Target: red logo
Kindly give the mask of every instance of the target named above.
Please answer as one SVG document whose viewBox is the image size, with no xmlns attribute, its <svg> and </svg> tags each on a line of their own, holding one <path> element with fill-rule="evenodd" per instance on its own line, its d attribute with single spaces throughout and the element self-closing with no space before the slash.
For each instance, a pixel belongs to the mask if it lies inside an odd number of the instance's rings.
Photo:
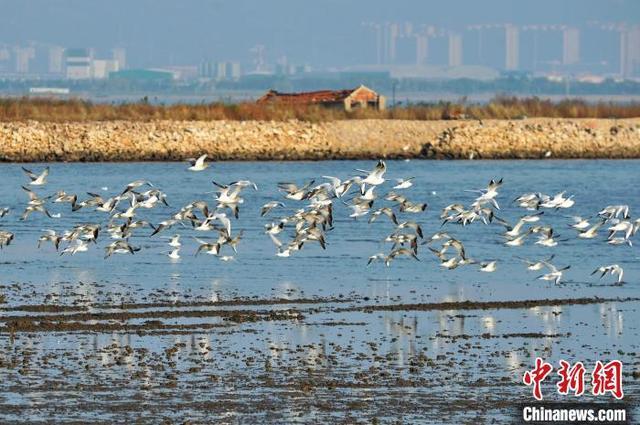
<svg viewBox="0 0 640 425">
<path fill-rule="evenodd" d="M 622 399 L 624 395 L 622 387 L 622 363 L 618 360 L 614 360 L 604 364 L 601 361 L 597 361 L 591 375 L 592 395 L 597 396 L 604 395 L 608 392 L 617 399 Z M 585 379 L 586 369 L 582 362 L 577 362 L 573 365 L 564 360 L 559 360 L 560 367 L 557 373 L 561 379 L 556 383 L 556 388 L 558 393 L 564 395 L 572 394 L 577 397 L 583 395 L 585 391 Z M 523 381 L 526 386 L 533 386 L 532 392 L 536 400 L 543 400 L 541 382 L 553 371 L 553 366 L 542 359 L 538 357 L 535 362 L 535 366 L 532 370 L 524 372 Z"/>
<path fill-rule="evenodd" d="M 553 369 L 552 365 L 543 361 L 539 356 L 536 360 L 536 364 L 535 368 L 531 371 L 526 371 L 523 377 L 523 382 L 528 386 L 533 385 L 533 393 L 534 397 L 538 400 L 542 400 L 541 383 L 551 372 Z"/>
<path fill-rule="evenodd" d="M 581 396 L 584 392 L 584 379 L 585 369 L 582 363 L 578 362 L 571 367 L 569 363 L 563 360 L 560 360 L 561 369 L 557 372 L 561 379 L 557 384 L 557 389 L 558 393 L 566 395 L 571 391 L 573 391 L 575 396 Z"/>
<path fill-rule="evenodd" d="M 623 399 L 622 380 L 622 362 L 615 360 L 603 365 L 601 361 L 596 361 L 596 365 L 592 374 L 592 395 L 602 395 L 609 392 L 617 399 Z"/>
</svg>

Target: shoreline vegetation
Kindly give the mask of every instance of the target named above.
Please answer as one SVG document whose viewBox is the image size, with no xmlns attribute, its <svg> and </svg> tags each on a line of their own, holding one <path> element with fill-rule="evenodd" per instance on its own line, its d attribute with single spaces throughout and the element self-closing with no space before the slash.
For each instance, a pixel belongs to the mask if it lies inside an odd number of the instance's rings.
<svg viewBox="0 0 640 425">
<path fill-rule="evenodd" d="M 479 120 L 494 119 L 550 118 L 594 118 L 619 119 L 640 117 L 640 102 L 589 102 L 579 99 L 568 99 L 556 102 L 547 99 L 498 96 L 486 103 L 468 103 L 463 100 L 458 102 L 417 103 L 380 111 L 372 109 L 358 109 L 348 112 L 338 108 L 330 108 L 314 105 L 297 105 L 257 104 L 253 102 L 227 103 L 220 102 L 202 103 L 151 104 L 144 98 L 137 102 L 111 103 L 96 103 L 86 100 L 24 97 L 20 98 L 0 98 L 0 122 L 22 121 L 31 120 L 47 122 L 110 121 L 144 121 L 165 120 L 188 121 L 284 121 L 295 120 L 313 122 L 366 119 L 437 120 L 475 119 Z"/>
<path fill-rule="evenodd" d="M 439 104 L 382 111 L 365 110 L 349 113 L 337 109 L 266 107 L 250 103 L 237 104 L 157 105 L 142 103 L 113 105 L 94 104 L 79 100 L 65 101 L 46 99 L 0 99 L 0 162 L 15 162 L 180 161 L 206 153 L 213 160 L 280 160 L 389 159 L 423 158 L 430 159 L 623 159 L 640 158 L 640 104 L 589 104 L 577 101 L 555 103 L 533 99 L 504 99 L 497 103 L 471 106 Z"/>
</svg>

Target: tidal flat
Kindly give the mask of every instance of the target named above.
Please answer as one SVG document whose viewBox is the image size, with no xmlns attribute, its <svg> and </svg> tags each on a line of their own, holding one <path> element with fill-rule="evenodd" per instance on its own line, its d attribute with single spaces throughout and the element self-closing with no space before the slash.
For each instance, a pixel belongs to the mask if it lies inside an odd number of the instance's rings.
<svg viewBox="0 0 640 425">
<path fill-rule="evenodd" d="M 188 172 L 184 162 L 0 164 L 0 206 L 11 210 L 0 222 L 0 229 L 15 233 L 14 241 L 0 251 L 0 418 L 3 423 L 37 422 L 148 423 L 309 423 L 447 423 L 510 422 L 520 403 L 532 401 L 531 389 L 521 381 L 538 356 L 557 366 L 559 360 L 582 361 L 589 371 L 597 361 L 622 360 L 625 399 L 636 416 L 639 388 L 640 269 L 636 244 L 609 246 L 604 228 L 595 239 L 579 239 L 569 216 L 580 215 L 593 220 L 606 205 L 628 204 L 632 220 L 640 209 L 640 189 L 632 177 L 640 174 L 639 160 L 442 161 L 387 161 L 387 179 L 414 177 L 413 186 L 404 192 L 409 199 L 429 204 L 424 213 L 405 214 L 421 224 L 425 237 L 444 230 L 464 243 L 469 258 L 498 261 L 495 273 L 481 273 L 475 263 L 447 271 L 424 245 L 418 247 L 419 260 L 398 257 L 387 267 L 379 261 L 367 266 L 367 257 L 390 248 L 383 240 L 395 227 L 385 216 L 370 224 L 367 217 L 349 218 L 350 208 L 336 200 L 332 230 L 326 230 L 326 249 L 311 243 L 288 258 L 278 257 L 264 226 L 299 209 L 302 203 L 284 199 L 276 184 L 285 180 L 301 184 L 325 175 L 345 178 L 376 165 L 373 161 L 220 162 L 199 173 Z M 133 255 L 104 256 L 104 246 L 112 241 L 106 232 L 85 252 L 61 255 L 52 244 L 37 245 L 44 228 L 61 233 L 82 223 L 107 223 L 110 215 L 88 208 L 73 212 L 69 204 L 48 203 L 52 219 L 38 212 L 19 220 L 29 198 L 21 186 L 29 183 L 20 165 L 35 171 L 51 167 L 46 186 L 32 189 L 44 197 L 62 190 L 87 198 L 86 192 L 115 195 L 134 179 L 146 179 L 165 193 L 168 205 L 138 212 L 138 217 L 156 225 L 197 198 L 213 204 L 215 185 L 246 179 L 255 182 L 259 189 L 245 188 L 238 219 L 230 217 L 234 234 L 245 231 L 232 261 L 221 261 L 214 255 L 195 255 L 201 235 L 190 226 L 178 226 L 151 237 L 152 228 L 135 228 L 129 241 L 141 249 Z M 442 225 L 441 210 L 451 203 L 469 204 L 478 195 L 467 191 L 503 177 L 498 197 L 500 218 L 514 224 L 525 211 L 511 201 L 526 191 L 553 194 L 564 191 L 576 201 L 569 210 L 546 209 L 539 222 L 557 229 L 561 242 L 555 247 L 540 246 L 530 239 L 521 247 L 505 247 L 501 224 Z M 571 265 L 559 285 L 537 279 L 541 272 L 529 271 L 522 259 L 549 258 L 559 266 Z M 595 268 L 615 262 L 625 268 L 624 284 L 615 284 L 615 277 L 590 275 Z M 169 235 L 182 233 L 181 259 L 174 261 L 167 257 Z M 556 376 L 543 382 L 544 400 L 567 401 L 555 391 Z M 260 206 L 274 198 L 286 204 L 261 218 Z M 612 396 L 588 396 L 583 401 L 612 402 Z M 380 186 L 380 201 L 389 188 Z"/>
</svg>

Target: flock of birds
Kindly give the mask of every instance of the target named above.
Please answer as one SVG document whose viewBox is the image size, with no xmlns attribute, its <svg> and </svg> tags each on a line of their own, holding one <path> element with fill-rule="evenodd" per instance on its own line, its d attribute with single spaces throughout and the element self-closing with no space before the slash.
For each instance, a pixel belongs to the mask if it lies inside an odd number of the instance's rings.
<svg viewBox="0 0 640 425">
<path fill-rule="evenodd" d="M 462 228 L 476 224 L 502 227 L 503 244 L 508 247 L 521 247 L 531 238 L 537 238 L 533 244 L 551 248 L 569 239 L 561 239 L 552 227 L 541 223 L 546 210 L 555 211 L 566 210 L 574 206 L 575 200 L 564 192 L 551 196 L 540 193 L 525 193 L 512 201 L 526 212 L 513 224 L 497 216 L 500 210 L 498 195 L 504 180 L 491 180 L 486 188 L 468 191 L 477 195 L 468 206 L 456 202 L 443 208 L 441 214 L 441 230 L 425 237 L 421 224 L 409 217 L 418 216 L 427 210 L 427 203 L 411 201 L 406 195 L 406 190 L 413 186 L 413 178 L 395 179 L 391 189 L 380 196 L 387 169 L 386 163 L 380 159 L 372 170 L 356 170 L 358 174 L 345 180 L 330 176 L 322 176 L 324 182 L 317 184 L 312 180 L 302 185 L 289 182 L 278 183 L 278 188 L 284 198 L 270 201 L 263 205 L 260 212 L 262 217 L 273 216 L 276 211 L 285 209 L 285 202 L 299 204 L 292 214 L 285 214 L 265 225 L 264 233 L 274 242 L 277 257 L 289 257 L 312 243 L 326 249 L 328 236 L 334 228 L 333 210 L 338 205 L 346 206 L 354 220 L 368 218 L 368 222 L 387 220 L 394 228 L 382 241 L 391 245 L 389 251 L 376 253 L 368 258 L 368 263 L 381 262 L 388 266 L 397 258 L 404 257 L 420 261 L 418 254 L 423 245 L 438 259 L 440 266 L 448 270 L 476 264 L 481 272 L 494 273 L 498 267 L 498 260 L 476 261 L 469 256 L 462 241 L 452 236 L 445 227 L 458 226 Z M 73 215 L 89 208 L 106 215 L 106 222 L 80 224 L 66 231 L 44 230 L 38 240 L 38 248 L 50 242 L 61 255 L 85 252 L 106 232 L 111 240 L 104 248 L 105 259 L 114 254 L 134 254 L 141 249 L 130 242 L 133 233 L 149 227 L 148 236 L 152 237 L 176 227 L 189 228 L 204 235 L 213 233 L 213 237 L 193 237 L 198 245 L 194 255 L 210 254 L 222 261 L 233 261 L 244 232 L 232 233 L 232 219 L 238 219 L 243 191 L 249 188 L 258 191 L 257 185 L 247 179 L 225 184 L 213 182 L 216 188 L 211 205 L 205 200 L 192 201 L 157 224 L 139 218 L 138 212 L 169 205 L 166 194 L 146 180 L 137 180 L 130 183 L 120 192 L 110 197 L 88 192 L 86 198 L 60 191 L 48 196 L 39 195 L 35 190 L 48 184 L 49 166 L 38 174 L 22 167 L 30 181 L 22 188 L 29 198 L 20 219 L 27 220 L 33 213 L 40 213 L 52 219 L 59 218 L 61 214 L 51 214 L 47 208 L 49 203 L 69 203 Z M 601 228 L 608 231 L 605 241 L 611 245 L 632 245 L 632 240 L 640 227 L 640 219 L 631 220 L 628 205 L 612 205 L 604 208 L 592 218 L 573 216 L 570 226 L 580 239 L 597 239 Z M 543 272 L 537 279 L 561 283 L 564 273 L 570 266 L 558 267 L 552 263 L 555 255 L 544 259 L 533 260 L 517 257 L 526 264 L 527 270 Z M 167 237 L 170 250 L 165 253 L 173 260 L 179 259 L 183 245 L 180 232 Z M 617 263 L 596 268 L 592 274 L 617 276 L 616 284 L 623 283 L 623 269 Z M 190 160 L 189 171 L 200 172 L 208 168 L 207 155 Z M 15 234 L 0 228 L 0 249 L 10 245 Z M 0 208 L 0 219 L 10 214 L 10 208 Z"/>
</svg>

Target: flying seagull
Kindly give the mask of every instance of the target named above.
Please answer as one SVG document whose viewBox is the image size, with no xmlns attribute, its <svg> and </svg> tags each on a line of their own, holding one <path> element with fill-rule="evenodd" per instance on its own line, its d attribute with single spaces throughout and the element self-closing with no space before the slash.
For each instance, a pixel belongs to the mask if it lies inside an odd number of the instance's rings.
<svg viewBox="0 0 640 425">
<path fill-rule="evenodd" d="M 198 159 L 192 158 L 188 159 L 189 163 L 190 163 L 190 167 L 188 167 L 188 170 L 193 171 L 202 171 L 209 167 L 209 164 L 204 161 L 207 159 L 207 154 L 204 154 L 197 158 Z"/>
<path fill-rule="evenodd" d="M 47 177 L 49 174 L 49 167 L 47 167 L 38 175 L 35 174 L 30 170 L 24 167 L 22 167 L 22 169 L 28 176 L 31 180 L 32 181 L 28 184 L 34 186 L 40 186 L 45 185 L 47 181 Z"/>
</svg>

